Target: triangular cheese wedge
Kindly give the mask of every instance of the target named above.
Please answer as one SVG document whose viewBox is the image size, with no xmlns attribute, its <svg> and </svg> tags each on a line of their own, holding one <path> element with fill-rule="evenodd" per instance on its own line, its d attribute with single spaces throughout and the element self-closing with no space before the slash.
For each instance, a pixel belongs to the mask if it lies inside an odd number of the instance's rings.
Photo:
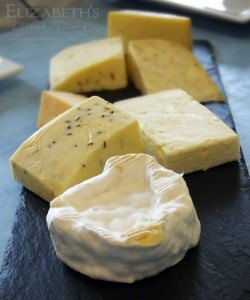
<svg viewBox="0 0 250 300">
<path fill-rule="evenodd" d="M 138 89 L 144 94 L 149 94 L 161 91 L 179 88 L 184 90 L 188 93 L 195 99 L 200 102 L 217 101 L 224 101 L 224 96 L 199 62 L 189 50 L 178 44 L 173 42 L 161 40 L 139 40 L 129 42 L 128 59 L 128 70 L 131 78 Z"/>
<path fill-rule="evenodd" d="M 53 90 L 77 93 L 104 90 L 112 90 L 125 87 L 127 84 L 127 80 L 125 60 L 122 42 L 121 38 L 105 39 L 77 45 L 64 49 L 53 57 L 50 62 L 50 88 Z"/>
</svg>

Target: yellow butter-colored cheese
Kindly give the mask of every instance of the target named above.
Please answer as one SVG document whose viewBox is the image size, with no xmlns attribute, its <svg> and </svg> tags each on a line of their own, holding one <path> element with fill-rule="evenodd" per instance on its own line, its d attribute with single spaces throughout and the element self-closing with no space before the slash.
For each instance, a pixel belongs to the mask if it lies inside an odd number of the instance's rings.
<svg viewBox="0 0 250 300">
<path fill-rule="evenodd" d="M 238 158 L 240 146 L 237 134 L 210 111 L 200 103 L 194 100 L 185 92 L 181 90 L 173 90 L 116 102 L 115 106 L 134 116 L 139 122 L 142 132 L 147 153 L 155 156 L 159 163 L 168 168 L 180 173 L 188 173 L 199 170 L 205 170 L 218 165 L 236 160 Z"/>
<path fill-rule="evenodd" d="M 33 192 L 48 201 L 59 195 L 69 188 L 81 182 L 102 172 L 104 164 L 109 157 L 130 153 L 136 153 L 143 152 L 144 148 L 141 137 L 138 122 L 131 116 L 117 109 L 111 104 L 98 97 L 94 96 L 73 107 L 49 122 L 38 130 L 19 147 L 10 159 L 11 166 L 14 179 Z"/>
<path fill-rule="evenodd" d="M 132 41 L 129 43 L 128 56 L 128 63 L 127 61 L 129 75 L 138 89 L 144 94 L 156 93 L 160 91 L 180 88 L 184 90 L 188 93 L 195 99 L 200 102 L 217 101 L 224 101 L 224 96 L 199 62 L 189 50 L 178 44 L 173 42 L 161 40 L 142 40 L 138 41 Z"/>
<path fill-rule="evenodd" d="M 74 94 L 65 92 L 47 91 L 43 91 L 41 97 L 40 106 L 38 120 L 38 128 L 39 128 L 60 114 L 64 112 L 73 106 L 77 105 L 82 101 L 86 99 L 86 97 L 81 95 Z"/>
<path fill-rule="evenodd" d="M 120 36 L 124 42 L 125 50 L 128 46 L 128 42 L 132 40 L 149 39 L 161 39 L 173 41 L 180 44 L 188 49 L 192 50 L 192 42 L 191 19 L 187 17 L 183 17 L 174 15 L 159 13 L 148 12 L 128 10 L 123 10 L 119 11 L 113 11 L 109 13 L 108 20 L 108 33 L 110 37 Z"/>
<path fill-rule="evenodd" d="M 104 90 L 112 90 L 125 87 L 127 84 L 127 78 L 124 54 L 122 42 L 120 38 L 113 38 L 111 39 L 105 39 L 77 45 L 64 49 L 53 57 L 50 62 L 50 88 L 53 90 L 77 93 Z"/>
</svg>

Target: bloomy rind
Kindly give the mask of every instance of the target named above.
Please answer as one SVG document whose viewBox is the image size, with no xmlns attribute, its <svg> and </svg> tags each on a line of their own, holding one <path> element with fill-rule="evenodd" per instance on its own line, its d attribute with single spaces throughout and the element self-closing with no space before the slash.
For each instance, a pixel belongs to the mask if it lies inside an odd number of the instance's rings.
<svg viewBox="0 0 250 300">
<path fill-rule="evenodd" d="M 177 263 L 184 257 L 187 250 L 197 245 L 200 234 L 200 224 L 186 185 L 181 174 L 177 174 L 159 165 L 153 157 L 145 154 L 130 154 L 111 158 L 107 162 L 103 173 L 70 189 L 51 202 L 51 206 L 47 218 L 47 222 L 58 257 L 68 265 L 74 269 L 93 278 L 113 281 L 130 283 L 143 278 L 157 274 L 164 269 Z M 95 197 L 106 192 L 110 189 L 115 190 L 118 183 L 131 187 L 136 179 L 133 175 L 136 168 L 138 176 L 149 179 L 147 187 L 152 191 L 152 206 L 155 210 L 154 218 L 147 215 L 137 221 L 135 227 L 123 232 L 118 233 L 109 229 L 101 227 L 94 222 L 87 220 L 85 212 L 91 207 L 95 208 Z M 114 201 L 111 197 L 110 202 Z"/>
</svg>

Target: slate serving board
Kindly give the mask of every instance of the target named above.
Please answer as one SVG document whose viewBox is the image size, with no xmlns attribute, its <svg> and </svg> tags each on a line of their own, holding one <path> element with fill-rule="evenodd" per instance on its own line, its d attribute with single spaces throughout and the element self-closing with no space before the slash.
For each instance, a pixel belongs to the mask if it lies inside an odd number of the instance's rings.
<svg viewBox="0 0 250 300">
<path fill-rule="evenodd" d="M 190 250 L 181 262 L 156 276 L 128 285 L 94 280 L 72 270 L 57 259 L 50 238 L 45 219 L 49 206 L 46 202 L 24 188 L 20 196 L 20 203 L 17 210 L 11 236 L 6 251 L 0 275 L 0 299 L 86 299 L 90 300 L 101 299 L 113 300 L 150 299 L 250 299 L 250 181 L 242 153 L 238 162 L 229 163 L 209 170 L 205 172 L 196 172 L 185 176 L 194 203 L 202 225 L 201 239 L 197 247 Z M 223 89 L 211 45 L 205 41 L 195 41 L 195 54 L 222 90 Z M 211 103 L 205 105 L 210 109 L 234 130 L 234 125 L 228 105 L 224 103 Z M 113 92 L 104 92 L 99 94 L 112 102 L 116 100 L 134 96 L 140 94 L 134 88 L 130 87 L 125 90 Z"/>
</svg>

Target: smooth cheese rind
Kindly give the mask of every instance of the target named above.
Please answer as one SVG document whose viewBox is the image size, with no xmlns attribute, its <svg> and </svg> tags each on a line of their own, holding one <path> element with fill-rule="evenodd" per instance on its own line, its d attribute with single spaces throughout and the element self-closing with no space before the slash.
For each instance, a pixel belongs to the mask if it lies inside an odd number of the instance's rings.
<svg viewBox="0 0 250 300">
<path fill-rule="evenodd" d="M 10 159 L 14 179 L 42 198 L 48 201 L 59 195 L 72 186 L 102 172 L 105 162 L 109 157 L 122 154 L 144 152 L 144 147 L 142 141 L 138 124 L 134 118 L 118 110 L 111 104 L 98 97 L 94 96 L 84 101 L 80 104 L 70 109 L 57 117 L 42 127 L 23 143 L 16 151 Z"/>
<path fill-rule="evenodd" d="M 47 123 L 54 118 L 60 114 L 64 112 L 73 106 L 77 105 L 82 101 L 86 99 L 88 99 L 84 96 L 65 92 L 47 91 L 43 91 L 41 97 L 40 106 L 37 126 L 39 128 Z"/>
<path fill-rule="evenodd" d="M 125 49 L 127 50 L 129 41 L 133 40 L 150 39 L 158 39 L 169 40 L 180 44 L 190 50 L 192 50 L 192 42 L 191 19 L 187 17 L 183 17 L 174 15 L 159 13 L 137 11 L 127 10 L 123 10 L 119 11 L 113 11 L 109 13 L 108 20 L 108 33 L 109 37 L 121 37 L 123 41 Z"/>
<path fill-rule="evenodd" d="M 177 174 L 163 167 L 151 156 L 144 154 L 127 154 L 127 155 L 111 157 L 106 163 L 103 173 L 71 188 L 51 202 L 47 218 L 48 225 L 57 256 L 69 266 L 75 270 L 96 279 L 130 283 L 157 274 L 164 269 L 178 263 L 185 255 L 188 249 L 197 245 L 200 235 L 200 224 L 186 184 L 181 174 Z"/>
<path fill-rule="evenodd" d="M 104 90 L 112 90 L 125 87 L 127 84 L 127 78 L 125 60 L 122 42 L 120 38 L 114 38 L 110 39 L 105 39 L 88 43 L 78 45 L 67 48 L 55 55 L 50 62 L 50 88 L 53 90 L 77 93 Z"/>
<path fill-rule="evenodd" d="M 188 93 L 195 99 L 200 102 L 217 101 L 224 101 L 224 96 L 199 62 L 190 51 L 180 45 L 169 41 L 157 40 L 142 40 L 138 41 L 131 41 L 129 44 L 127 66 L 129 75 L 137 88 L 144 94 L 149 94 L 167 90 L 179 88 L 184 90 Z"/>
<path fill-rule="evenodd" d="M 137 119 L 141 128 L 146 149 L 146 152 L 156 157 L 159 163 L 168 168 L 180 173 L 188 173 L 200 170 L 205 170 L 218 165 L 236 160 L 238 158 L 240 146 L 237 134 L 205 107 L 191 98 L 188 94 L 181 90 L 172 90 L 121 101 L 114 103 L 116 107 L 129 113 Z"/>
</svg>

